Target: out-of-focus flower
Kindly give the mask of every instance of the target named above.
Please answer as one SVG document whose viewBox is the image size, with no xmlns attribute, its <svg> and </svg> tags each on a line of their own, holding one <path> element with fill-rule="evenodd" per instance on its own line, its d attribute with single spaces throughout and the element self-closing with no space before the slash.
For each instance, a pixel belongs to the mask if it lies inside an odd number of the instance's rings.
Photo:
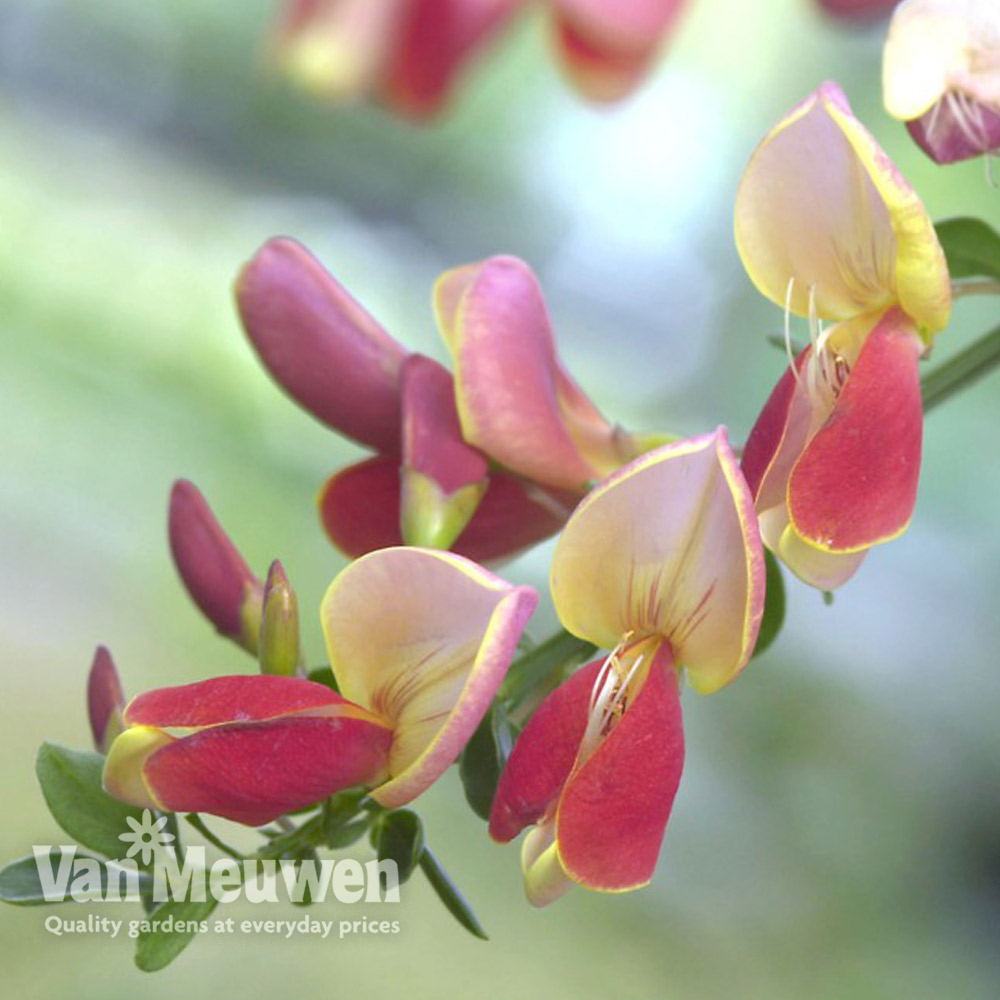
<svg viewBox="0 0 1000 1000">
<path fill-rule="evenodd" d="M 1000 149 L 1000 0 L 906 0 L 897 7 L 891 22 L 883 56 L 883 94 L 887 113 L 906 122 L 910 133 L 925 152 L 938 163 L 951 163 Z"/>
<path fill-rule="evenodd" d="M 500 780 L 490 816 L 490 835 L 504 843 L 532 825 L 521 851 L 526 893 L 534 905 L 546 905 L 575 884 L 602 891 L 625 891 L 645 885 L 652 875 L 682 770 L 684 751 L 679 695 L 679 670 L 685 670 L 692 687 L 705 693 L 716 691 L 734 678 L 748 661 L 757 637 L 764 601 L 764 559 L 753 501 L 721 427 L 715 433 L 656 449 L 616 473 L 583 500 L 562 532 L 552 561 L 551 588 L 558 616 L 568 631 L 613 652 L 577 672 L 544 700 L 519 737 Z"/>
<path fill-rule="evenodd" d="M 335 102 L 374 98 L 399 114 L 420 118 L 435 113 L 445 104 L 468 62 L 484 48 L 518 9 L 531 5 L 524 0 L 291 0 L 285 7 L 274 39 L 275 60 L 287 76 L 307 91 Z M 684 5 L 685 0 L 545 0 L 551 11 L 557 53 L 569 76 L 584 95 L 596 100 L 614 100 L 627 94 L 641 81 Z"/>
<path fill-rule="evenodd" d="M 330 427 L 376 450 L 379 454 L 333 475 L 320 494 L 320 517 L 334 544 L 351 556 L 402 542 L 452 548 L 481 562 L 512 554 L 556 532 L 588 485 L 653 443 L 655 439 L 629 436 L 608 424 L 559 366 L 538 285 L 527 265 L 503 256 L 447 273 L 438 284 L 436 302 L 439 318 L 456 359 L 457 382 L 435 360 L 408 354 L 299 244 L 282 238 L 268 242 L 244 269 L 237 286 L 238 305 L 249 339 L 272 376 L 295 399 Z"/>
<path fill-rule="evenodd" d="M 743 451 L 742 467 L 755 498 L 765 543 L 804 581 L 826 590 L 840 586 L 854 573 L 870 547 L 900 535 L 909 524 L 915 502 L 921 453 L 922 415 L 918 360 L 950 316 L 951 294 L 947 265 L 930 219 L 917 196 L 872 137 L 853 116 L 840 87 L 828 82 L 795 108 L 762 142 L 746 167 L 736 200 L 736 242 L 747 273 L 761 292 L 793 314 L 809 317 L 812 341 L 779 382 L 757 420 Z"/>
<path fill-rule="evenodd" d="M 436 112 L 446 100 L 469 59 L 486 45 L 519 3 L 515 0 L 292 0 L 285 6 L 274 42 L 275 59 L 285 74 L 305 91 L 336 102 L 376 99 L 397 113 L 420 118 Z"/>
<path fill-rule="evenodd" d="M 550 0 L 558 55 L 572 82 L 585 97 L 600 101 L 617 100 L 627 95 L 641 82 L 685 6 L 686 0 Z"/>
<path fill-rule="evenodd" d="M 888 14 L 898 0 L 818 0 L 819 6 L 828 13 L 851 21 L 867 21 Z"/>
<path fill-rule="evenodd" d="M 106 647 L 100 646 L 96 651 L 88 676 L 87 691 L 88 715 L 95 748 L 101 753 L 105 753 L 113 740 L 123 729 L 122 713 L 125 703 L 125 699 L 118 672 L 110 653 Z"/>
<path fill-rule="evenodd" d="M 191 482 L 179 479 L 172 488 L 168 514 L 168 533 L 171 552 L 178 572 L 189 594 L 201 611 L 221 634 L 233 640 L 256 656 L 262 606 L 263 585 L 248 566 L 213 514 L 203 496 Z"/>
<path fill-rule="evenodd" d="M 528 587 L 514 587 L 460 556 L 430 550 L 399 548 L 375 552 L 349 565 L 332 583 L 320 608 L 330 664 L 342 694 L 302 678 L 269 675 L 225 677 L 149 692 L 132 700 L 124 710 L 125 729 L 110 746 L 103 778 L 107 792 L 131 804 L 170 811 L 207 812 L 250 825 L 261 825 L 286 812 L 309 805 L 349 786 L 368 785 L 375 800 L 392 809 L 416 797 L 448 768 L 478 725 L 507 669 L 538 596 Z"/>
</svg>

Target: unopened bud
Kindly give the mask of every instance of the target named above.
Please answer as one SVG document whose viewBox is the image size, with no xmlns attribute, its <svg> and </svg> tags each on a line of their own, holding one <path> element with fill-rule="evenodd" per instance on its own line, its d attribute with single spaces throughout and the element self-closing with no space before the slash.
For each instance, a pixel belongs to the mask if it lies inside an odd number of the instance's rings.
<svg viewBox="0 0 1000 1000">
<path fill-rule="evenodd" d="M 96 651 L 88 676 L 87 691 L 88 713 L 95 748 L 101 753 L 105 753 L 113 740 L 124 728 L 122 713 L 125 700 L 118 673 L 110 653 L 106 647 L 100 646 Z"/>
<path fill-rule="evenodd" d="M 299 623 L 297 599 L 280 562 L 276 560 L 271 564 L 263 594 L 263 611 L 260 624 L 259 643 L 259 661 L 263 673 L 287 676 L 295 675 L 299 665 Z"/>
<path fill-rule="evenodd" d="M 220 633 L 232 639 L 253 654 L 257 652 L 262 596 L 262 586 L 212 513 L 205 499 L 193 484 L 179 479 L 174 485 L 170 499 L 168 525 L 170 546 L 176 567 L 188 592 L 199 608 Z"/>
</svg>

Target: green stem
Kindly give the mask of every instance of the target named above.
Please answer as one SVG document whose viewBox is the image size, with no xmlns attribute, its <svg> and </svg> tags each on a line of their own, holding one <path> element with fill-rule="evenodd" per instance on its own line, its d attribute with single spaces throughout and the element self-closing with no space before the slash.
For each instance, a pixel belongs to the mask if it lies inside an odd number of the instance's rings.
<svg viewBox="0 0 1000 1000">
<path fill-rule="evenodd" d="M 183 852 L 179 825 L 176 813 L 168 812 L 163 814 L 166 818 L 165 831 L 173 835 L 172 847 L 180 856 Z"/>
<path fill-rule="evenodd" d="M 185 817 L 188 823 L 196 829 L 207 841 L 232 858 L 241 861 L 245 859 L 245 855 L 241 854 L 217 837 L 207 826 L 197 813 L 188 813 Z"/>
<path fill-rule="evenodd" d="M 921 381 L 923 405 L 926 412 L 987 373 L 1000 364 L 1000 325 L 961 352 L 930 371 Z"/>
<path fill-rule="evenodd" d="M 321 814 L 313 817 L 301 825 L 278 837 L 259 848 L 254 857 L 263 859 L 279 857 L 284 854 L 321 845 L 323 840 L 323 818 Z"/>
<path fill-rule="evenodd" d="M 558 671 L 569 665 L 581 662 L 596 649 L 594 645 L 571 634 L 565 630 L 561 630 L 516 660 L 511 667 L 497 696 L 511 707 L 515 706 Z"/>
<path fill-rule="evenodd" d="M 1000 295 L 1000 281 L 989 279 L 976 279 L 964 281 L 953 282 L 951 289 L 953 298 L 959 298 L 964 296 L 981 294 L 992 295 Z"/>
</svg>

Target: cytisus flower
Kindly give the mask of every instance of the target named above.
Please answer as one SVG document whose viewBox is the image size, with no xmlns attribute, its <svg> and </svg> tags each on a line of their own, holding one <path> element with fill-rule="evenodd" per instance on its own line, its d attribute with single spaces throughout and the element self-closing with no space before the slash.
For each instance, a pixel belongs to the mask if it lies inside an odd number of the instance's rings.
<svg viewBox="0 0 1000 1000">
<path fill-rule="evenodd" d="M 902 534 L 910 522 L 916 498 L 923 421 L 918 360 L 950 317 L 951 293 L 947 265 L 931 221 L 916 194 L 853 114 L 839 86 L 828 82 L 801 103 L 765 137 L 746 167 L 737 195 L 735 225 L 738 250 L 751 279 L 763 294 L 786 309 L 786 336 L 790 312 L 809 319 L 811 343 L 791 364 L 765 405 L 744 447 L 742 467 L 757 504 L 764 542 L 804 581 L 827 590 L 841 585 L 854 573 L 870 547 Z"/>
<path fill-rule="evenodd" d="M 103 778 L 107 792 L 131 804 L 170 811 L 207 812 L 250 825 L 261 825 L 286 812 L 312 804 L 344 788 L 366 784 L 377 801 L 393 809 L 416 797 L 444 772 L 461 751 L 488 708 L 516 650 L 517 643 L 538 599 L 533 589 L 513 586 L 460 556 L 430 550 L 397 548 L 375 552 L 349 565 L 332 583 L 320 608 L 329 661 L 341 693 L 299 677 L 267 675 L 222 677 L 178 687 L 160 689 L 135 697 L 123 710 L 124 729 L 109 749 Z"/>
<path fill-rule="evenodd" d="M 530 825 L 522 854 L 526 893 L 534 905 L 546 905 L 575 884 L 602 891 L 624 891 L 645 885 L 651 877 L 681 775 L 684 752 L 679 698 L 682 671 L 696 691 L 714 692 L 732 680 L 748 662 L 757 636 L 764 602 L 764 560 L 753 502 L 722 428 L 713 434 L 679 442 L 646 454 L 609 478 L 586 497 L 563 530 L 553 557 L 550 586 L 558 615 L 568 631 L 612 652 L 579 671 L 546 698 L 521 733 L 499 782 L 490 817 L 491 836 L 506 842 Z"/>
<path fill-rule="evenodd" d="M 265 244 L 245 267 L 237 283 L 237 301 L 247 335 L 267 370 L 293 399 L 334 430 L 377 451 L 377 455 L 338 472 L 327 481 L 319 496 L 320 518 L 334 545 L 353 558 L 378 548 L 406 543 L 448 548 L 481 562 L 503 558 L 556 532 L 575 501 L 489 466 L 486 456 L 463 439 L 456 409 L 451 375 L 434 360 L 407 352 L 300 244 L 288 239 L 274 239 Z"/>
<path fill-rule="evenodd" d="M 912 137 L 936 163 L 945 164 L 1000 150 L 1000 0 L 904 0 L 893 14 L 883 54 L 883 94 L 887 113 L 906 122 Z"/>
<path fill-rule="evenodd" d="M 421 118 L 437 113 L 447 102 L 465 68 L 522 7 L 533 6 L 523 0 L 289 0 L 284 9 L 273 41 L 276 61 L 285 74 L 305 91 L 335 102 L 372 99 L 405 116 Z M 545 0 L 550 9 L 556 53 L 572 82 L 587 98 L 611 101 L 627 95 L 643 79 L 665 38 L 669 35 L 686 0 Z"/>
</svg>

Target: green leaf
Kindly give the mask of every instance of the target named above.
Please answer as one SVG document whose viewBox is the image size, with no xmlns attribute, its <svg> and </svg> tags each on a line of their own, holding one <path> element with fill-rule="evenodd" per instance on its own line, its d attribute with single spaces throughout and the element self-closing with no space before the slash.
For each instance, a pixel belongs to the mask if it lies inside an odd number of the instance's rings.
<svg viewBox="0 0 1000 1000">
<path fill-rule="evenodd" d="M 425 847 L 420 857 L 419 863 L 421 868 L 438 897 L 449 911 L 462 926 L 475 936 L 483 940 L 488 940 L 488 937 L 467 901 L 438 862 L 429 849 Z"/>
<path fill-rule="evenodd" d="M 356 820 L 343 824 L 325 835 L 325 845 L 332 849 L 338 849 L 346 847 L 360 839 L 371 828 L 372 818 L 369 814 Z"/>
<path fill-rule="evenodd" d="M 32 906 L 76 901 L 68 894 L 62 899 L 46 899 L 35 856 L 29 855 L 11 862 L 0 869 L 0 901 L 16 905 Z M 100 869 L 101 893 L 105 897 L 108 887 L 108 870 L 104 860 L 77 852 L 72 855 L 73 859 L 86 859 L 96 863 Z M 55 875 L 63 857 L 63 852 L 58 848 L 52 848 L 47 861 Z M 146 873 L 139 873 L 139 891 L 152 886 L 152 878 Z M 116 884 L 120 884 L 117 874 L 114 880 Z"/>
<path fill-rule="evenodd" d="M 766 594 L 764 610 L 757 642 L 752 656 L 757 657 L 770 647 L 779 634 L 784 622 L 786 603 L 783 577 L 778 560 L 768 549 L 764 551 L 766 574 Z"/>
<path fill-rule="evenodd" d="M 513 744 L 515 732 L 502 703 L 496 701 L 483 719 L 467 744 L 460 761 L 460 776 L 467 801 L 474 812 L 487 822 L 498 782 Z"/>
<path fill-rule="evenodd" d="M 325 685 L 335 692 L 339 693 L 339 688 L 335 677 L 330 666 L 322 666 L 308 670 L 307 677 L 308 680 Z"/>
<path fill-rule="evenodd" d="M 356 816 L 368 797 L 368 789 L 363 787 L 357 787 L 340 792 L 330 797 L 324 802 L 321 821 L 323 842 L 330 846 L 329 841 L 336 831 L 343 827 Z"/>
<path fill-rule="evenodd" d="M 417 866 L 424 851 L 424 837 L 422 824 L 418 815 L 410 810 L 402 809 L 380 815 L 372 830 L 371 840 L 379 861 L 392 860 L 397 865 L 399 884 L 403 884 L 411 875 Z"/>
<path fill-rule="evenodd" d="M 102 790 L 103 759 L 98 753 L 72 750 L 46 742 L 40 749 L 36 761 L 36 772 L 49 810 L 60 827 L 83 846 L 112 858 L 123 857 L 127 845 L 120 840 L 120 835 L 129 832 L 128 818 L 141 819 L 142 811 L 117 801 Z"/>
<path fill-rule="evenodd" d="M 567 669 L 583 662 L 596 649 L 594 645 L 571 634 L 563 629 L 513 662 L 500 689 L 499 696 L 511 710 L 546 683 L 559 681 Z"/>
<path fill-rule="evenodd" d="M 1000 365 L 1000 325 L 984 335 L 964 350 L 936 367 L 921 379 L 923 406 L 926 412 Z"/>
<path fill-rule="evenodd" d="M 954 218 L 937 223 L 935 228 L 946 257 L 951 278 L 982 276 L 1000 279 L 1000 235 L 982 220 L 974 218 Z"/>
<path fill-rule="evenodd" d="M 136 945 L 135 962 L 140 970 L 148 972 L 159 971 L 171 963 L 187 946 L 196 934 L 207 930 L 207 922 L 218 903 L 213 897 L 203 901 L 169 901 L 158 907 L 141 925 Z"/>
</svg>

